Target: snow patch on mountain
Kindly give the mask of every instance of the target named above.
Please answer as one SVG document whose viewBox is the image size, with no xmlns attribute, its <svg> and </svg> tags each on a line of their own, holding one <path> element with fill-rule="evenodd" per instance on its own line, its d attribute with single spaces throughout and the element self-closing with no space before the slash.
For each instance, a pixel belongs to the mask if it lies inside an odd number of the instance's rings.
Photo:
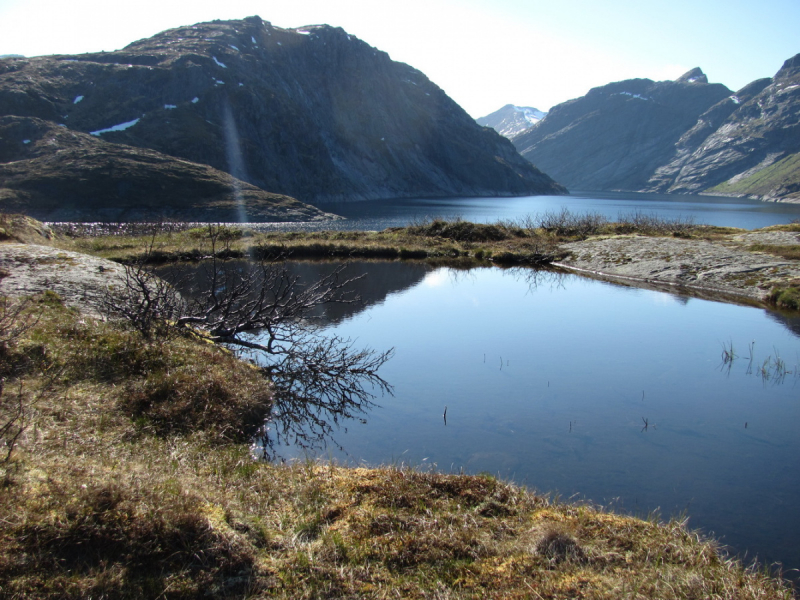
<svg viewBox="0 0 800 600">
<path fill-rule="evenodd" d="M 476 120 L 478 124 L 492 128 L 505 137 L 510 139 L 540 122 L 548 114 L 535 108 L 513 105 L 509 104 L 491 114 Z"/>
<path fill-rule="evenodd" d="M 90 134 L 95 136 L 99 136 L 103 133 L 115 131 L 122 131 L 134 126 L 139 122 L 140 118 L 137 118 L 133 120 L 126 122 L 107 128 L 90 132 Z"/>
</svg>

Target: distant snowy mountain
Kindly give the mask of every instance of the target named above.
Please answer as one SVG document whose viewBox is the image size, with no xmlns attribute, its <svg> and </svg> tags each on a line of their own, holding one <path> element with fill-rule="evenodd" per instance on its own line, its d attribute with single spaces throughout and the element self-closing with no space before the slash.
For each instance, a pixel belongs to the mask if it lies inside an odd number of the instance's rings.
<svg viewBox="0 0 800 600">
<path fill-rule="evenodd" d="M 521 107 L 509 104 L 496 111 L 486 116 L 476 120 L 478 124 L 492 128 L 505 137 L 510 139 L 542 120 L 547 114 L 547 113 L 531 107 Z"/>
</svg>

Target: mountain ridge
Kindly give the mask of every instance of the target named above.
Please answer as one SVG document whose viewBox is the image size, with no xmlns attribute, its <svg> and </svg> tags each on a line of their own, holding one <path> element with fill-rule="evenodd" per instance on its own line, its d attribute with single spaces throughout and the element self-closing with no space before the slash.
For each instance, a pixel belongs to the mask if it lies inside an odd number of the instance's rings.
<svg viewBox="0 0 800 600">
<path fill-rule="evenodd" d="M 115 144 L 150 150 L 217 169 L 264 190 L 312 202 L 411 197 L 504 196 L 567 192 L 564 188 L 520 157 L 511 143 L 494 132 L 484 130 L 424 74 L 337 28 L 324 25 L 282 30 L 256 16 L 240 20 L 203 23 L 173 29 L 134 42 L 119 51 L 6 60 L 0 61 L 0 114 L 42 119 Z"/>
<path fill-rule="evenodd" d="M 554 106 L 544 120 L 511 139 L 522 155 L 572 189 L 745 196 L 767 200 L 800 201 L 800 176 L 796 166 L 800 163 L 800 60 L 800 54 L 787 60 L 774 77 L 758 79 L 734 93 L 719 84 L 711 84 L 700 68 L 694 68 L 672 82 L 654 82 L 643 78 L 611 83 L 591 90 L 585 96 Z"/>
</svg>

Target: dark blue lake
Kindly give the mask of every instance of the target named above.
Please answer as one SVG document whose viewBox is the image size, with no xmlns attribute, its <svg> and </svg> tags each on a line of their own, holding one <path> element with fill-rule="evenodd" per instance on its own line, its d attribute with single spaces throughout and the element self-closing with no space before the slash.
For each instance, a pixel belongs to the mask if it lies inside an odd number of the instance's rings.
<svg viewBox="0 0 800 600">
<path fill-rule="evenodd" d="M 780 561 L 788 568 L 800 568 L 800 437 L 799 320 L 761 309 L 625 287 L 574 276 L 519 269 L 484 268 L 461 271 L 409 263 L 351 263 L 349 274 L 368 273 L 361 290 L 368 305 L 361 310 L 338 307 L 326 314 L 327 330 L 379 350 L 395 347 L 395 355 L 380 372 L 394 387 L 394 396 L 378 398 L 379 407 L 364 415 L 366 423 L 346 422 L 335 437 L 344 452 L 331 445 L 314 456 L 355 464 L 405 464 L 455 472 L 488 472 L 537 490 L 590 501 L 640 516 L 658 510 L 664 518 L 685 513 L 691 526 L 713 535 L 749 560 Z M 330 264 L 299 263 L 293 268 L 310 280 L 332 268 Z M 732 344 L 739 358 L 724 366 L 721 352 Z M 283 448 L 284 457 L 306 456 L 301 450 Z"/>
<path fill-rule="evenodd" d="M 435 217 L 451 218 L 458 217 L 475 222 L 494 222 L 498 220 L 514 220 L 548 212 L 558 212 L 565 207 L 576 213 L 597 212 L 614 221 L 621 215 L 639 211 L 649 214 L 653 213 L 668 218 L 693 218 L 695 223 L 752 229 L 800 220 L 800 204 L 762 202 L 743 198 L 602 192 L 575 192 L 568 196 L 537 196 L 508 198 L 404 199 L 318 205 L 321 209 L 346 217 L 344 221 L 309 224 L 280 224 L 273 228 L 286 229 L 380 230 L 394 226 L 404 226 L 415 221 Z"/>
</svg>

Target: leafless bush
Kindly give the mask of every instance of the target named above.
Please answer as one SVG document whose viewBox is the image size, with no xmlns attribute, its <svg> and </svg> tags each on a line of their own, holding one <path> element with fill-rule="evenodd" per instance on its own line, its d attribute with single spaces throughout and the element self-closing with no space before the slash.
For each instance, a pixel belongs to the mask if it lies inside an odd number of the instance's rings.
<svg viewBox="0 0 800 600">
<path fill-rule="evenodd" d="M 11 351 L 16 342 L 39 321 L 39 312 L 32 309 L 32 301 L 28 299 L 18 300 L 2 297 L 0 301 L 0 446 L 0 465 L 8 463 L 19 439 L 27 428 L 30 409 L 30 403 L 25 394 L 21 382 L 15 382 L 13 391 L 8 388 L 12 387 L 5 377 L 14 375 L 16 370 L 13 365 Z"/>
<path fill-rule="evenodd" d="M 686 234 L 697 227 L 694 218 L 691 216 L 684 217 L 680 215 L 674 218 L 667 218 L 659 215 L 653 212 L 648 213 L 638 210 L 625 214 L 620 214 L 617 223 L 617 227 L 618 231 L 625 231 L 659 235 L 670 234 Z"/>
<path fill-rule="evenodd" d="M 32 328 L 38 321 L 39 316 L 37 312 L 31 310 L 31 299 L 25 299 L 17 300 L 6 297 L 0 297 L 0 351 L 4 355 L 11 344 L 26 332 Z"/>
<path fill-rule="evenodd" d="M 324 334 L 314 318 L 320 308 L 328 304 L 361 302 L 349 289 L 356 278 L 345 278 L 342 267 L 314 282 L 304 284 L 283 264 L 220 260 L 217 252 L 218 230 L 210 227 L 211 259 L 205 264 L 203 281 L 188 282 L 175 277 L 160 278 L 144 267 L 146 256 L 140 265 L 128 267 L 118 290 L 108 296 L 105 304 L 110 313 L 128 320 L 145 335 L 162 336 L 172 331 L 191 330 L 199 333 L 208 340 L 247 355 L 260 367 L 273 386 L 274 404 L 271 416 L 279 438 L 304 446 L 315 446 L 325 441 L 340 420 L 351 418 L 371 407 L 376 394 L 391 393 L 391 386 L 378 375 L 378 370 L 392 355 L 393 351 L 377 352 L 370 349 L 356 349 L 350 340 Z M 265 437 L 265 448 L 275 440 Z"/>
<path fill-rule="evenodd" d="M 0 379 L 0 443 L 4 447 L 0 456 L 0 464 L 7 464 L 20 437 L 27 427 L 28 407 L 25 401 L 21 382 L 15 391 L 10 393 L 6 388 L 6 383 L 4 379 Z"/>
<path fill-rule="evenodd" d="M 153 274 L 142 261 L 134 265 L 126 265 L 124 275 L 118 283 L 108 288 L 101 300 L 101 307 L 107 314 L 122 318 L 128 322 L 147 339 L 167 336 L 171 328 L 171 322 L 182 312 L 184 304 L 180 294 L 172 284 Z"/>
<path fill-rule="evenodd" d="M 565 206 L 558 212 L 546 212 L 543 216 L 528 220 L 527 229 L 535 229 L 534 225 L 537 220 L 536 227 L 541 228 L 558 236 L 569 237 L 583 237 L 600 232 L 601 228 L 608 224 L 608 219 L 599 213 L 592 212 L 580 214 L 573 213 Z"/>
</svg>

